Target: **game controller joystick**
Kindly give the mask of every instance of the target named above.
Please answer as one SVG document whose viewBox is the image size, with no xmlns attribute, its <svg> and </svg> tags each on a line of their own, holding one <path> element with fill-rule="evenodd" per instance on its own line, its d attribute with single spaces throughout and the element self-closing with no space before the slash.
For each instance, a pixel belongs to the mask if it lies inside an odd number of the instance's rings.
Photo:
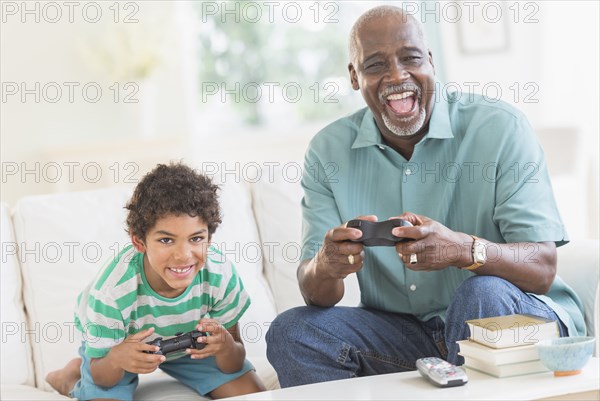
<svg viewBox="0 0 600 401">
<path fill-rule="evenodd" d="M 159 337 L 150 342 L 146 343 L 160 347 L 160 350 L 155 352 L 143 351 L 147 353 L 164 355 L 181 350 L 184 350 L 188 348 L 201 349 L 205 347 L 206 343 L 198 343 L 197 339 L 202 336 L 206 336 L 207 335 L 203 332 L 195 330 L 184 334 L 182 333 L 177 333 L 175 337 L 165 340 L 161 337 Z"/>
<path fill-rule="evenodd" d="M 411 240 L 408 238 L 404 238 L 398 237 L 392 234 L 392 230 L 394 227 L 413 226 L 410 222 L 400 219 L 392 219 L 379 222 L 371 222 L 371 221 L 355 219 L 348 222 L 346 227 L 360 229 L 363 234 L 361 238 L 351 241 L 362 243 L 366 246 L 394 246 L 396 243 Z"/>
</svg>

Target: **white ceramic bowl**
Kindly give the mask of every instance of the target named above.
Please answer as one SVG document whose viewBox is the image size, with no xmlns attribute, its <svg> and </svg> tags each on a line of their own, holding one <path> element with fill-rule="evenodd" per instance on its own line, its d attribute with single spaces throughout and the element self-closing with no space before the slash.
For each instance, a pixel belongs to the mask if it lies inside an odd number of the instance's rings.
<svg viewBox="0 0 600 401">
<path fill-rule="evenodd" d="M 594 337 L 562 337 L 538 342 L 537 345 L 540 360 L 549 370 L 554 371 L 555 376 L 566 376 L 580 373 L 582 368 L 584 367 L 592 355 L 594 350 L 595 341 Z"/>
</svg>

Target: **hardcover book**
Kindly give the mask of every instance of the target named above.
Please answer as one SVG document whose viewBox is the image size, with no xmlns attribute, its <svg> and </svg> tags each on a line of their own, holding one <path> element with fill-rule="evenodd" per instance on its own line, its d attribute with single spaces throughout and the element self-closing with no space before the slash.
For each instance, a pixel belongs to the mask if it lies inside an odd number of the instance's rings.
<svg viewBox="0 0 600 401">
<path fill-rule="evenodd" d="M 494 348 L 503 348 L 534 344 L 542 340 L 559 337 L 559 329 L 556 321 L 549 319 L 532 315 L 518 314 L 511 315 L 470 320 L 466 322 L 470 330 L 470 339 L 486 346 Z"/>
<path fill-rule="evenodd" d="M 540 360 L 538 360 L 501 365 L 495 365 L 476 359 L 464 356 L 465 360 L 464 366 L 468 368 L 483 372 L 499 378 L 546 372 L 549 370 L 544 366 Z"/>
<path fill-rule="evenodd" d="M 491 348 L 470 340 L 464 340 L 462 341 L 457 341 L 460 350 L 459 354 L 463 356 L 487 362 L 490 364 L 500 365 L 531 361 L 539 360 L 539 355 L 536 345 L 525 345 L 516 347 L 502 348 Z"/>
</svg>

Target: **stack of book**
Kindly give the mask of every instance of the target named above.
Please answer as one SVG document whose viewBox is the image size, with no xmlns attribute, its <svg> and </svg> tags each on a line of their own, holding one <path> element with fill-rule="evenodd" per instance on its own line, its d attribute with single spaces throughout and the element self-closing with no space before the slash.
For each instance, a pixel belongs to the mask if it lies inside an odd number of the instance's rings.
<svg viewBox="0 0 600 401">
<path fill-rule="evenodd" d="M 536 316 L 520 314 L 471 320 L 466 322 L 470 330 L 470 336 L 468 340 L 458 341 L 460 351 L 459 355 L 463 356 L 465 360 L 464 366 L 476 370 L 498 377 L 505 377 L 544 372 L 548 370 L 541 362 L 535 344 L 542 340 L 559 337 L 559 329 L 556 321 Z"/>
</svg>

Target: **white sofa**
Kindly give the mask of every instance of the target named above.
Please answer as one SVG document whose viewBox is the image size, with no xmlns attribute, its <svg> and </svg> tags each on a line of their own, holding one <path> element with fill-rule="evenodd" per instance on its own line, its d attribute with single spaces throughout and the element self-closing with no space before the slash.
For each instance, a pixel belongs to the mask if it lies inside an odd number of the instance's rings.
<svg viewBox="0 0 600 401">
<path fill-rule="evenodd" d="M 73 325 L 73 309 L 77 294 L 91 278 L 104 260 L 129 241 L 124 230 L 125 205 L 132 187 L 116 187 L 91 191 L 56 194 L 23 198 L 13 207 L 3 204 L 1 222 L 2 229 L 1 302 L 2 335 L 1 350 L 1 400 L 35 400 L 66 399 L 51 390 L 44 378 L 49 371 L 59 368 L 76 355 L 80 340 Z M 299 257 L 301 225 L 299 204 L 302 193 L 297 179 L 287 179 L 285 174 L 271 171 L 256 182 L 248 183 L 230 181 L 223 183 L 221 198 L 224 220 L 213 239 L 216 246 L 234 262 L 253 300 L 252 305 L 240 323 L 249 358 L 269 389 L 277 388 L 277 378 L 265 355 L 265 333 L 277 313 L 303 303 L 296 283 L 295 272 Z M 598 332 L 599 301 L 598 290 L 598 240 L 573 242 L 559 250 L 559 273 L 580 295 L 585 305 L 588 328 L 591 335 Z M 201 399 L 190 390 L 158 371 L 142 377 L 135 399 Z M 349 278 L 348 290 L 342 304 L 355 306 L 359 301 L 359 291 L 355 278 Z"/>
</svg>

